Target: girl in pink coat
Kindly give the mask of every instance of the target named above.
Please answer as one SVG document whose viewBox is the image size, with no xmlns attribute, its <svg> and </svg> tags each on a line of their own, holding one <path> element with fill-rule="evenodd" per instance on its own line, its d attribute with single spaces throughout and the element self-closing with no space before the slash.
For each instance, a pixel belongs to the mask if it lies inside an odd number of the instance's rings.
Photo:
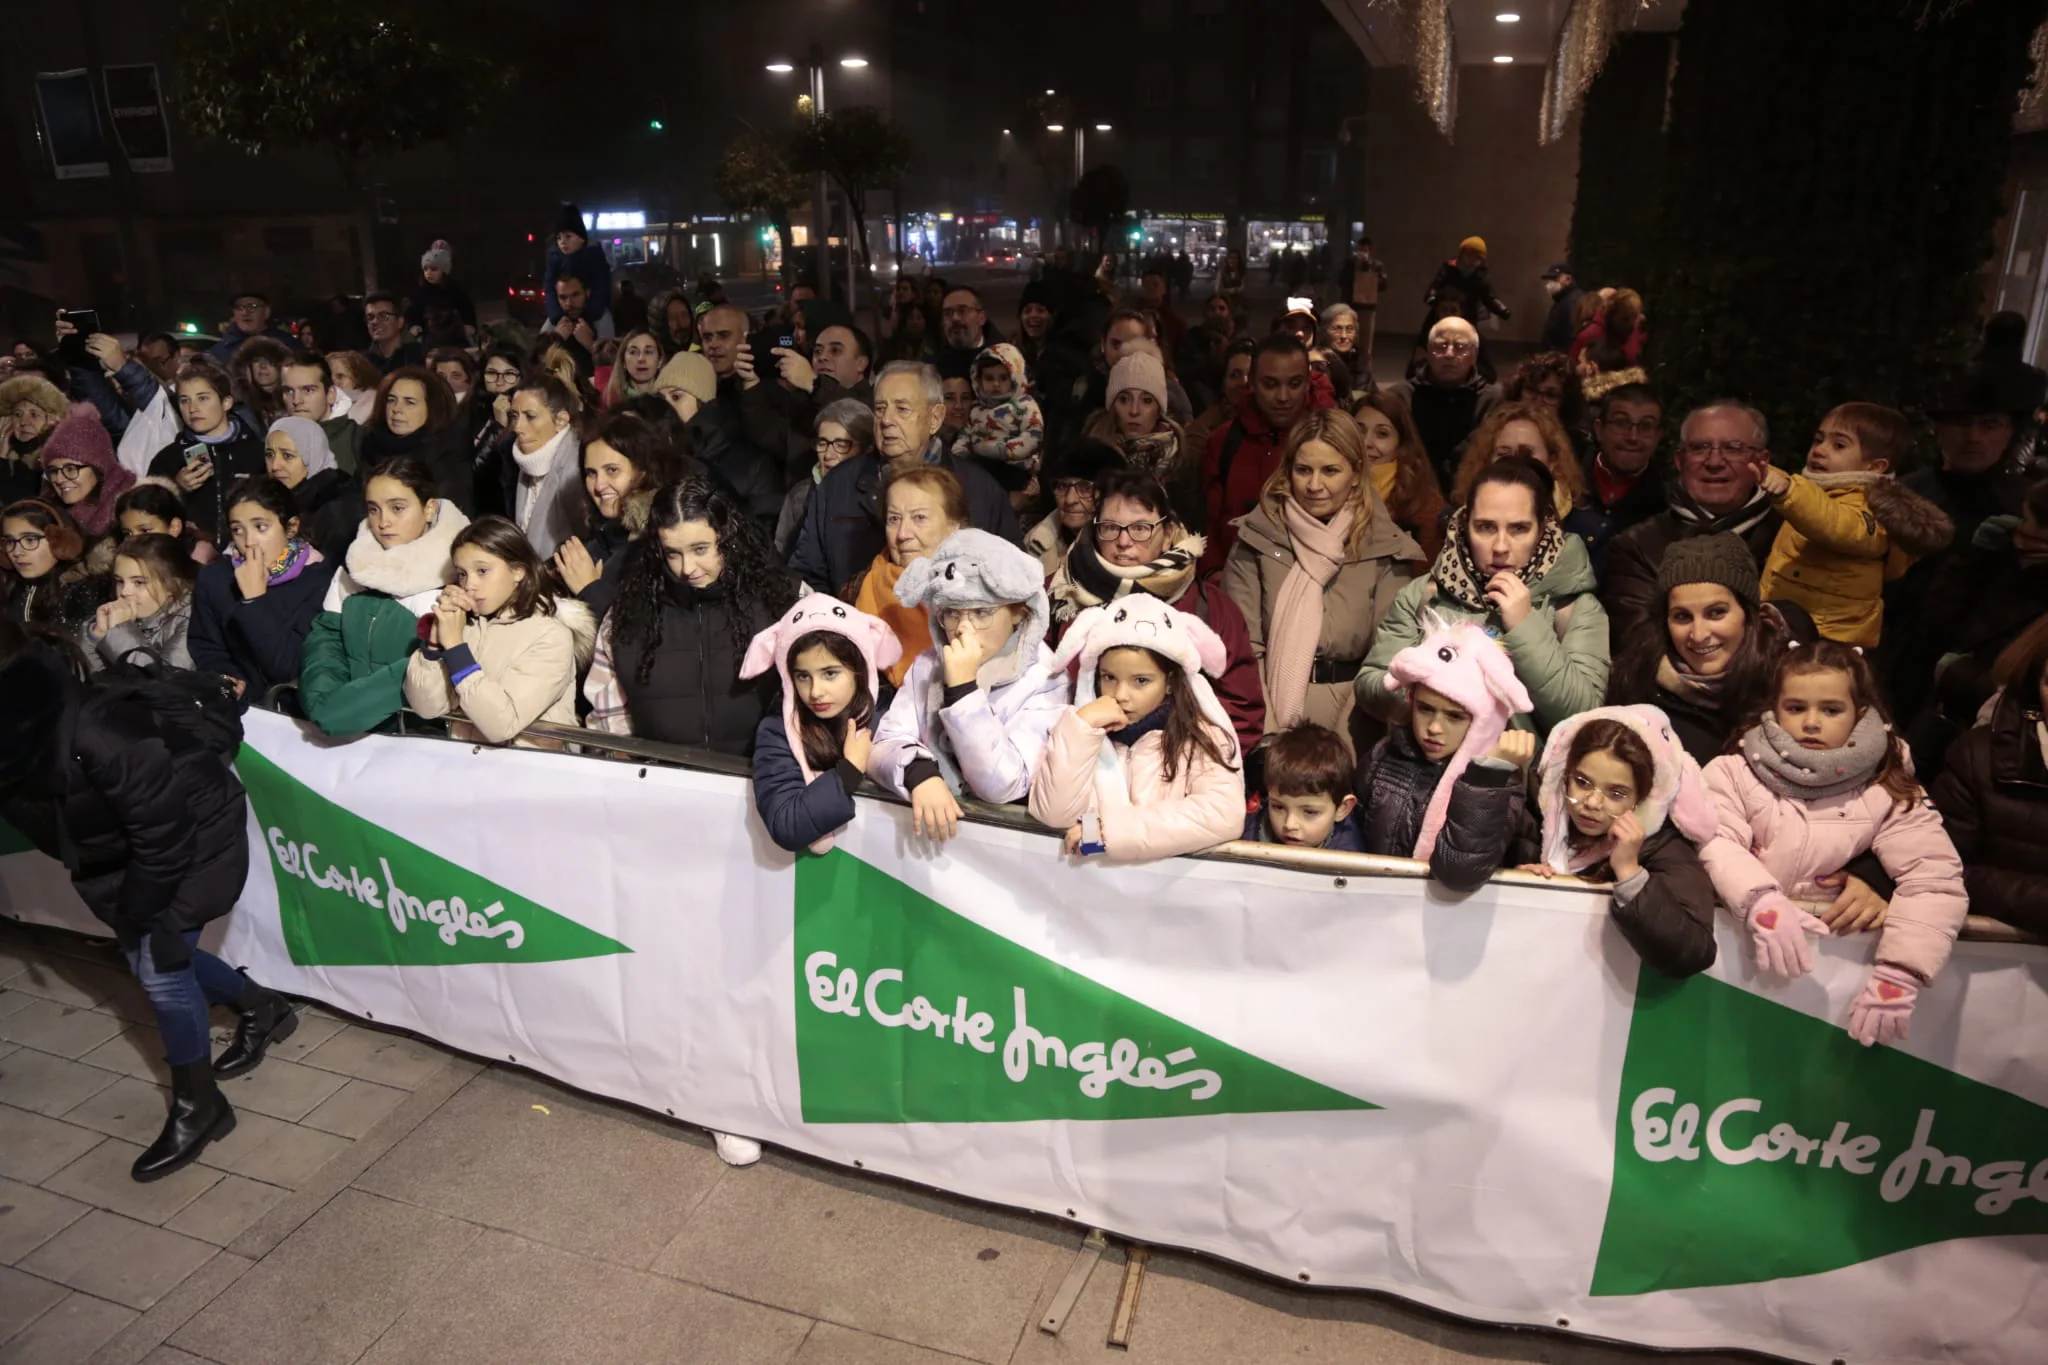
<svg viewBox="0 0 2048 1365">
<path fill-rule="evenodd" d="M 1869 849 L 1898 884 L 1880 928 L 1873 970 L 1851 1008 L 1847 1031 L 1864 1045 L 1904 1041 L 1918 992 L 1944 966 L 1967 911 L 1963 866 L 1937 814 L 1912 776 L 1903 748 L 1893 735 L 1868 665 L 1855 649 L 1827 641 L 1787 651 L 1779 660 L 1770 689 L 1772 707 L 1741 737 L 1739 752 L 1712 759 L 1703 775 L 1718 810 L 1718 832 L 1700 851 L 1721 900 L 1748 926 L 1759 968 L 1791 979 L 1812 970 L 1809 934 L 1828 934 L 1828 925 L 1797 903 L 1833 900 L 1817 880 Z"/>
<path fill-rule="evenodd" d="M 1066 710 L 1053 730 L 1032 777 L 1028 805 L 1034 819 L 1065 832 L 1064 851 L 1119 862 L 1138 862 L 1198 851 L 1238 837 L 1245 822 L 1245 786 L 1234 729 L 1203 672 L 1219 676 L 1226 665 L 1226 647 L 1206 623 L 1149 595 L 1135 594 L 1085 611 L 1070 625 L 1054 662 L 1063 671 L 1079 659 L 1077 705 Z"/>
</svg>

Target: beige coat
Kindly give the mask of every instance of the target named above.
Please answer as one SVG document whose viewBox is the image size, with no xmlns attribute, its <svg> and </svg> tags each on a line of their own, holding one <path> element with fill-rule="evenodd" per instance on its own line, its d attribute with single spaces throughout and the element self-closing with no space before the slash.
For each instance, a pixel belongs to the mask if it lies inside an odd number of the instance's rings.
<svg viewBox="0 0 2048 1365">
<path fill-rule="evenodd" d="M 1325 588 L 1317 658 L 1349 662 L 1338 682 L 1310 683 L 1303 716 L 1348 737 L 1349 715 L 1355 700 L 1354 674 L 1369 652 L 1377 629 L 1399 592 L 1413 580 L 1408 562 L 1423 557 L 1414 540 L 1396 525 L 1377 496 L 1369 496 L 1371 522 L 1366 541 Z M 1270 505 L 1264 501 L 1235 523 L 1240 532 L 1223 571 L 1226 593 L 1244 614 L 1264 683 L 1267 632 L 1280 590 L 1295 562 L 1291 539 Z"/>
<path fill-rule="evenodd" d="M 588 607 L 573 598 L 557 598 L 554 615 L 537 612 L 521 620 L 469 620 L 463 638 L 480 669 L 451 687 L 446 660 L 429 660 L 422 651 L 412 654 L 403 685 L 408 705 L 421 716 L 431 718 L 460 714 L 449 730 L 453 738 L 499 744 L 514 741 L 526 727 L 538 721 L 576 727 L 577 676 L 591 659 L 596 620 Z M 521 747 L 560 747 L 533 741 L 517 741 Z"/>
</svg>

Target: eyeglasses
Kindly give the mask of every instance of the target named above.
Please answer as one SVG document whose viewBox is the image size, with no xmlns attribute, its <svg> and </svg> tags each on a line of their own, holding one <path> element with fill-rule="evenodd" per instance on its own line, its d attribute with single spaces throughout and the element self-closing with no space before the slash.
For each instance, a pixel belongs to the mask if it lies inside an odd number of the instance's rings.
<svg viewBox="0 0 2048 1365">
<path fill-rule="evenodd" d="M 12 537 L 0 535 L 0 552 L 11 553 L 17 549 L 28 551 L 33 551 L 42 547 L 47 539 L 43 534 L 31 532 Z"/>
<path fill-rule="evenodd" d="M 1440 340 L 1429 342 L 1428 350 L 1431 355 L 1458 356 L 1467 356 L 1476 352 L 1476 343 L 1462 341 Z"/>
<path fill-rule="evenodd" d="M 1097 520 L 1094 524 L 1097 540 L 1104 542 L 1113 542 L 1127 534 L 1135 541 L 1147 540 L 1156 533 L 1163 523 L 1156 521 L 1144 521 L 1122 524 Z"/>
<path fill-rule="evenodd" d="M 1762 447 L 1739 441 L 1692 441 L 1684 444 L 1681 451 L 1689 457 L 1702 458 L 1719 455 L 1733 461 L 1745 461 L 1765 453 Z"/>
<path fill-rule="evenodd" d="M 492 369 L 488 368 L 483 371 L 483 378 L 488 382 L 512 383 L 518 381 L 521 372 L 511 369 Z"/>
<path fill-rule="evenodd" d="M 259 301 L 249 300 L 235 303 L 232 310 L 237 313 L 251 313 L 260 311 L 269 306 Z"/>
<path fill-rule="evenodd" d="M 388 310 L 375 310 L 366 312 L 366 321 L 370 323 L 396 320 L 399 316 L 397 312 Z"/>
<path fill-rule="evenodd" d="M 843 457 L 852 454 L 855 448 L 855 442 L 847 438 L 835 439 L 819 438 L 815 443 L 815 452 L 821 455 L 830 454 Z"/>
<path fill-rule="evenodd" d="M 1077 478 L 1068 478 L 1055 481 L 1052 489 L 1056 497 L 1065 497 L 1086 494 L 1092 498 L 1095 492 L 1095 486 L 1091 480 Z"/>
<path fill-rule="evenodd" d="M 957 305 L 942 309 L 942 316 L 947 319 L 964 319 L 983 311 L 980 307 L 973 305 Z"/>
<path fill-rule="evenodd" d="M 45 471 L 51 479 L 69 483 L 78 480 L 92 467 L 84 464 L 71 463 L 45 466 Z"/>
<path fill-rule="evenodd" d="M 942 629 L 953 630 L 964 624 L 971 624 L 977 627 L 983 627 L 992 624 L 1001 608 L 997 607 L 945 609 L 938 614 Z"/>
<path fill-rule="evenodd" d="M 1617 416 L 1605 419 L 1603 424 L 1616 432 L 1646 436 L 1654 434 L 1659 430 L 1661 423 L 1658 419 L 1646 418 L 1631 420 Z"/>
</svg>

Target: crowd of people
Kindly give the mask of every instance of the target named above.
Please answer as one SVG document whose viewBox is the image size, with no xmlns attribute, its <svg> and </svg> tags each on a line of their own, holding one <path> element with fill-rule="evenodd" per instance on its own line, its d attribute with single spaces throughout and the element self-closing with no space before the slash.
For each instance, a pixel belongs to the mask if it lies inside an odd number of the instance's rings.
<svg viewBox="0 0 2048 1365">
<path fill-rule="evenodd" d="M 229 776 L 199 737 L 142 704 L 171 673 L 345 737 L 393 729 L 406 712 L 481 744 L 560 745 L 569 726 L 751 758 L 754 802 L 773 841 L 794 852 L 828 849 L 869 782 L 907 801 L 917 836 L 954 838 L 968 801 L 1023 805 L 1075 858 L 1134 863 L 1244 840 L 1411 858 L 1456 892 L 1510 867 L 1609 886 L 1616 925 L 1653 969 L 1682 976 L 1713 964 L 1717 913 L 1739 921 L 1758 969 L 1784 979 L 1809 971 L 1816 937 L 1869 934 L 1871 972 L 1843 1023 L 1865 1045 L 1904 1039 L 1917 995 L 1941 970 L 1968 908 L 2040 931 L 2048 916 L 2048 485 L 2028 477 L 2046 379 L 2022 361 L 2010 317 L 1934 412 L 1927 457 L 1905 415 L 1866 401 L 1814 413 L 1812 440 L 1777 449 L 1764 417 L 1736 396 L 1672 413 L 1643 369 L 1641 302 L 1626 290 L 1597 295 L 1581 326 L 1568 267 L 1551 273 L 1572 343 L 1496 377 L 1478 327 L 1498 307 L 1473 238 L 1431 283 L 1432 319 L 1404 380 L 1375 385 L 1353 305 L 1297 306 L 1255 328 L 1222 284 L 1193 324 L 1176 315 L 1170 271 L 1146 271 L 1134 296 L 1057 254 L 1002 328 L 973 288 L 901 281 L 875 335 L 801 285 L 767 318 L 670 290 L 629 320 L 571 209 L 550 252 L 551 322 L 526 344 L 478 336 L 450 293 L 445 243 L 425 253 L 418 298 L 368 297 L 366 352 L 316 350 L 238 299 L 231 333 L 201 352 L 76 337 L 68 362 L 29 349 L 1 387 L 0 813 L 65 861 L 151 990 L 175 1076 L 173 1116 L 136 1178 L 174 1170 L 234 1121 L 206 1063 L 205 1003 L 229 1003 L 243 1018 L 230 1061 L 246 1070 L 291 1023 L 290 1009 L 195 946 L 199 926 L 230 908 L 247 864 Z M 758 1147 L 721 1134 L 720 1155 L 744 1163 Z"/>
</svg>

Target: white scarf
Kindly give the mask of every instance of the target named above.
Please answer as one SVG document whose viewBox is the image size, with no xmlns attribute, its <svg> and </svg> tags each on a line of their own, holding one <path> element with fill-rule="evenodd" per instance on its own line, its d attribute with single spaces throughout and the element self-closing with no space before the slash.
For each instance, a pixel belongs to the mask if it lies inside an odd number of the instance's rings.
<svg viewBox="0 0 2048 1365">
<path fill-rule="evenodd" d="M 533 453 L 528 453 L 520 449 L 516 441 L 513 445 L 513 453 L 523 478 L 537 482 L 544 478 L 552 466 L 557 450 L 572 428 L 567 424 Z"/>
</svg>

